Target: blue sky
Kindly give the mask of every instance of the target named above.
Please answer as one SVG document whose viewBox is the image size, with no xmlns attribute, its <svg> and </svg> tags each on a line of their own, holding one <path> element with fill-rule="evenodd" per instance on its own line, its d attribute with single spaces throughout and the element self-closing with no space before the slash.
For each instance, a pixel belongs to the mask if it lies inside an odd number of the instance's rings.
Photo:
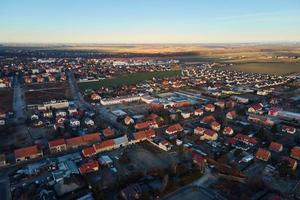
<svg viewBox="0 0 300 200">
<path fill-rule="evenodd" d="M 249 1 L 239 0 L 0 0 L 0 42 L 25 42 L 48 43 L 207 43 L 230 42 L 275 42 L 300 41 L 300 0 L 253 0 Z"/>
</svg>

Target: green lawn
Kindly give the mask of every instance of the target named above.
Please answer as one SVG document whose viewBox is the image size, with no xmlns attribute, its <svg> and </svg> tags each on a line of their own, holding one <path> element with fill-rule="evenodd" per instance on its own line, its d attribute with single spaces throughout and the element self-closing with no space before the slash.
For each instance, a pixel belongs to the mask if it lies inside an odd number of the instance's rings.
<svg viewBox="0 0 300 200">
<path fill-rule="evenodd" d="M 119 86 L 125 84 L 132 84 L 144 82 L 144 81 L 152 79 L 153 77 L 157 78 L 161 78 L 170 77 L 180 76 L 180 72 L 181 71 L 178 70 L 174 71 L 169 71 L 151 72 L 147 72 L 131 74 L 124 75 L 116 77 L 112 79 L 108 79 L 97 81 L 88 82 L 84 82 L 78 83 L 79 85 L 80 90 L 93 89 L 97 89 L 101 87 L 108 87 Z"/>
</svg>

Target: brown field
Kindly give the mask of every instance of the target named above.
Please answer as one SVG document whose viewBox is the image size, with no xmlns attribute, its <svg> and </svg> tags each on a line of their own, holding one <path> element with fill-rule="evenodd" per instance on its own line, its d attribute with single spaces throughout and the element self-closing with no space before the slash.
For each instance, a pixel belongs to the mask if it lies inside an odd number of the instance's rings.
<svg viewBox="0 0 300 200">
<path fill-rule="evenodd" d="M 12 111 L 13 95 L 13 90 L 11 89 L 1 89 L 0 92 L 0 112 L 5 112 Z"/>
<path fill-rule="evenodd" d="M 284 75 L 292 73 L 300 73 L 300 63 L 245 63 L 241 64 L 237 64 L 230 66 L 224 67 L 224 69 L 234 70 L 247 72 L 256 73 L 265 73 L 279 75 Z"/>
<path fill-rule="evenodd" d="M 69 91 L 68 84 L 64 83 L 50 83 L 52 84 L 46 83 L 48 84 L 36 84 L 28 86 L 27 86 L 27 90 L 25 92 L 25 100 L 27 104 L 27 105 L 36 104 L 41 104 L 41 103 L 53 100 L 59 100 L 70 99 L 70 95 Z"/>
<path fill-rule="evenodd" d="M 295 44 L 213 44 L 166 44 L 143 44 L 135 45 L 137 44 L 117 45 L 72 45 L 65 47 L 57 47 L 54 49 L 68 50 L 97 51 L 101 52 L 118 53 L 150 54 L 171 54 L 190 53 L 195 56 L 214 59 L 220 59 L 225 62 L 229 61 L 230 62 L 300 62 L 300 44 Z"/>
</svg>

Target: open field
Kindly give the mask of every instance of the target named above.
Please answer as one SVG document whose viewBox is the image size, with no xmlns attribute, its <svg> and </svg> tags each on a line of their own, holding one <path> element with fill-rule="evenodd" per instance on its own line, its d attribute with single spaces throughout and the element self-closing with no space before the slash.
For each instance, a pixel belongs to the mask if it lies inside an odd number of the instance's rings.
<svg viewBox="0 0 300 200">
<path fill-rule="evenodd" d="M 8 89 L 4 88 L 2 89 L 0 89 L 0 112 L 5 112 L 12 111 L 13 94 L 13 90 L 12 89 Z"/>
<path fill-rule="evenodd" d="M 101 87 L 108 87 L 119 86 L 123 84 L 134 84 L 143 82 L 143 81 L 152 79 L 153 77 L 157 78 L 172 77 L 178 76 L 180 75 L 180 71 L 176 70 L 178 71 L 169 71 L 153 72 L 149 72 L 130 74 L 124 75 L 111 79 L 107 79 L 98 81 L 84 82 L 79 83 L 79 86 L 80 90 L 93 89 L 97 89 Z"/>
<path fill-rule="evenodd" d="M 246 63 L 242 64 L 238 64 L 230 66 L 225 67 L 226 69 L 233 70 L 248 72 L 257 73 L 266 73 L 280 75 L 288 74 L 296 72 L 300 73 L 300 63 Z"/>
<path fill-rule="evenodd" d="M 123 44 L 107 45 L 94 44 L 86 45 L 72 45 L 53 48 L 59 50 L 89 51 L 107 53 L 120 54 L 124 53 L 129 54 L 141 54 L 145 55 L 158 54 L 163 54 L 166 56 L 171 56 L 172 54 L 180 55 L 188 54 L 205 60 L 208 59 L 219 59 L 224 62 L 295 62 L 300 62 L 300 43 L 291 44 L 293 43 L 264 44 L 249 43 L 245 44 L 129 44 L 121 45 Z"/>
<path fill-rule="evenodd" d="M 61 100 L 70 99 L 70 95 L 68 85 L 67 83 L 60 83 L 60 86 L 56 84 L 55 85 L 47 84 L 37 84 L 33 87 L 36 89 L 29 89 L 26 91 L 25 92 L 25 100 L 27 105 L 37 104 L 41 104 L 41 103 L 53 100 Z"/>
</svg>

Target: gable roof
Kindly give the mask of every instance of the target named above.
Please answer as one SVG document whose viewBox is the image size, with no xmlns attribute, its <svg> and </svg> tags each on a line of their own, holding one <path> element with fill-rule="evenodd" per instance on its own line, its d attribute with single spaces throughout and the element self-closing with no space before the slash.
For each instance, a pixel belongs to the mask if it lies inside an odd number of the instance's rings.
<svg viewBox="0 0 300 200">
<path fill-rule="evenodd" d="M 62 145 L 66 145 L 65 139 L 62 138 L 62 139 L 53 140 L 48 142 L 49 148 L 60 146 Z"/>
<path fill-rule="evenodd" d="M 267 150 L 262 148 L 259 148 L 257 151 L 255 157 L 256 155 L 256 158 L 266 161 L 269 160 L 269 159 L 271 155 L 270 151 Z"/>
<path fill-rule="evenodd" d="M 42 153 L 42 151 L 38 149 L 38 146 L 36 145 L 32 146 L 16 149 L 14 152 L 16 160 L 18 158 L 20 158 L 28 156 L 36 155 Z"/>
</svg>

